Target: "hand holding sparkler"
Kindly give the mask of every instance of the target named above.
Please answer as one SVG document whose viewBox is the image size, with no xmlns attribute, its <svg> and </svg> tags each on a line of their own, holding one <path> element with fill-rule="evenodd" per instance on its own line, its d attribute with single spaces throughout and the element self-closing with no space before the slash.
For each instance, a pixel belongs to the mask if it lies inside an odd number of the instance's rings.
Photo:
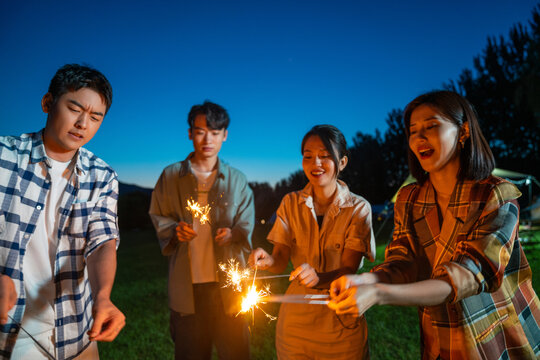
<svg viewBox="0 0 540 360">
<path fill-rule="evenodd" d="M 319 283 L 319 277 L 317 273 L 313 267 L 307 263 L 304 263 L 292 271 L 288 280 L 292 281 L 297 278 L 301 284 L 307 287 L 311 288 L 315 286 Z"/>
<path fill-rule="evenodd" d="M 230 228 L 218 228 L 216 232 L 215 241 L 217 245 L 222 246 L 226 245 L 230 243 L 232 239 L 232 232 Z"/>
<path fill-rule="evenodd" d="M 193 240 L 197 235 L 197 234 L 193 229 L 191 225 L 185 222 L 181 221 L 177 225 L 176 229 L 176 233 L 177 237 L 180 242 L 189 242 Z"/>
<path fill-rule="evenodd" d="M 346 314 L 351 314 L 356 316 L 360 316 L 378 301 L 377 288 L 375 285 L 378 281 L 377 275 L 373 273 L 364 273 L 357 275 L 352 274 L 343 276 L 332 282 L 330 292 L 331 300 L 328 304 L 329 308 L 336 311 L 337 315 Z"/>
<path fill-rule="evenodd" d="M 274 258 L 263 249 L 258 247 L 257 249 L 253 250 L 250 255 L 248 260 L 248 264 L 253 268 L 257 268 L 261 270 L 265 270 L 274 265 Z"/>
<path fill-rule="evenodd" d="M 0 324 L 4 325 L 7 323 L 9 310 L 13 308 L 16 302 L 17 298 L 17 294 L 15 288 L 14 282 L 9 276 L 5 275 L 0 275 Z"/>
</svg>

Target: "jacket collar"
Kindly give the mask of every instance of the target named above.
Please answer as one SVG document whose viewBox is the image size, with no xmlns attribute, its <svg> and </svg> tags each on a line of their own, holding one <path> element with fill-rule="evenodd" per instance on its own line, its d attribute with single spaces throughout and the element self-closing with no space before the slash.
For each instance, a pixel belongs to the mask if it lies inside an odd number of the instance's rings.
<svg viewBox="0 0 540 360">
<path fill-rule="evenodd" d="M 448 204 L 447 211 L 451 213 L 454 218 L 459 219 L 464 222 L 467 217 L 470 208 L 469 203 L 472 187 L 475 182 L 470 180 L 466 180 L 464 181 L 457 181 L 452 193 Z M 423 217 L 428 213 L 437 207 L 435 190 L 431 182 L 428 178 L 424 184 L 419 187 L 418 195 L 413 208 L 416 219 Z"/>
<path fill-rule="evenodd" d="M 192 172 L 191 160 L 194 156 L 194 152 L 191 152 L 186 158 L 186 159 L 181 162 L 182 165 L 179 174 L 182 177 L 187 175 Z M 223 180 L 226 176 L 225 171 L 227 167 L 227 165 L 221 161 L 219 157 L 218 157 L 216 166 L 217 170 L 217 178 L 222 178 Z"/>
</svg>

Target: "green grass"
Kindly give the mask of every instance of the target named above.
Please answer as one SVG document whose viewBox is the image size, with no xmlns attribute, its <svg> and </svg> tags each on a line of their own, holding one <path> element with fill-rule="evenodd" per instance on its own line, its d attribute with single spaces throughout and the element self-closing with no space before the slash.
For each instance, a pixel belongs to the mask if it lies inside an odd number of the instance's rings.
<svg viewBox="0 0 540 360">
<path fill-rule="evenodd" d="M 147 230 L 139 232 L 122 233 L 121 244 L 118 254 L 118 269 L 112 297 L 114 302 L 126 315 L 126 326 L 113 343 L 99 343 L 101 360 L 115 359 L 127 360 L 136 359 L 173 359 L 174 351 L 172 342 L 169 335 L 169 315 L 167 301 L 167 259 L 161 255 L 158 243 L 153 231 Z M 419 344 L 419 331 L 416 307 L 374 306 L 367 313 L 371 359 L 420 359 Z M 250 324 L 252 359 L 257 360 L 275 359 L 274 335 L 276 322 L 268 320 L 261 311 L 257 311 Z M 534 273 L 540 269 L 540 247 L 526 247 L 527 256 Z M 258 228 L 255 233 L 254 246 L 262 246 L 269 250 L 271 248 L 264 239 L 268 229 Z M 283 293 L 289 281 L 282 279 L 272 282 L 273 293 Z M 265 304 L 264 311 L 276 316 L 280 307 L 276 304 Z M 375 264 L 381 262 L 384 256 L 384 245 L 378 245 L 377 250 L 377 258 Z M 540 279 L 537 275 L 533 280 L 533 285 L 538 295 L 540 289 Z M 364 270 L 371 268 L 374 264 L 366 262 Z M 540 232 L 533 235 L 540 236 Z"/>
</svg>

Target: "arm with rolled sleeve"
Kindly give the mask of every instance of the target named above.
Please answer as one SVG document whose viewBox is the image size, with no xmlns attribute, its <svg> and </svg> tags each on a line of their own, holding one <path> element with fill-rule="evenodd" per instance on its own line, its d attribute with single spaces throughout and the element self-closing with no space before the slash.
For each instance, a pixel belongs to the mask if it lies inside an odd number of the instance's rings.
<svg viewBox="0 0 540 360">
<path fill-rule="evenodd" d="M 394 208 L 394 226 L 393 239 L 387 247 L 385 251 L 385 261 L 381 264 L 373 268 L 371 271 L 376 274 L 380 282 L 402 284 L 417 281 L 419 271 L 416 256 L 418 245 L 414 238 L 411 225 L 409 224 L 410 208 L 412 205 L 411 197 L 416 189 L 412 187 L 405 187 L 400 190 Z"/>
<path fill-rule="evenodd" d="M 165 170 L 161 175 L 152 193 L 151 203 L 149 213 L 157 234 L 162 253 L 165 256 L 172 255 L 179 245 L 176 234 L 176 228 L 178 221 L 174 218 L 172 205 L 169 202 L 169 197 L 167 194 L 167 176 Z"/>
<path fill-rule="evenodd" d="M 114 240 L 117 249 L 119 242 L 119 236 L 117 215 L 118 190 L 119 186 L 116 174 L 113 174 L 105 186 L 102 190 L 89 218 L 87 233 L 87 242 L 84 253 L 85 259 L 95 250 L 104 243 L 110 240 Z"/>
<path fill-rule="evenodd" d="M 93 313 L 94 322 L 89 332 L 90 340 L 101 341 L 113 341 L 125 324 L 125 316 L 112 302 L 110 298 L 116 271 L 116 250 L 119 243 L 119 237 L 117 221 L 118 182 L 115 174 L 103 190 L 92 212 L 88 226 L 88 241 L 85 251 L 85 257 L 87 262 L 88 274 L 93 296 Z"/>
<path fill-rule="evenodd" d="M 232 238 L 230 242 L 243 251 L 248 252 L 251 250 L 251 237 L 254 226 L 255 212 L 253 192 L 249 186 L 248 182 L 244 179 L 243 183 L 240 187 L 238 197 L 239 200 L 236 214 L 234 216 L 234 223 L 231 229 Z"/>
</svg>

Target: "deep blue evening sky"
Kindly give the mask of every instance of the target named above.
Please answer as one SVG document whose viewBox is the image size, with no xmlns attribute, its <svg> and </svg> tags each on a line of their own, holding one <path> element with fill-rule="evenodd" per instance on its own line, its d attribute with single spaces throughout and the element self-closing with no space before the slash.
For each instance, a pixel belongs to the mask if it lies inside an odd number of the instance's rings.
<svg viewBox="0 0 540 360">
<path fill-rule="evenodd" d="M 427 1 L 201 1 L 33 1 L 0 1 L 0 134 L 16 135 L 39 130 L 45 123 L 45 115 L 41 112 L 40 100 L 57 68 L 71 62 L 87 63 L 103 72 L 111 81 L 114 92 L 113 105 L 97 135 L 87 146 L 116 169 L 121 181 L 152 187 L 164 166 L 184 158 L 193 147 L 187 137 L 187 113 L 192 105 L 209 99 L 226 107 L 231 117 L 229 137 L 221 152 L 222 158 L 245 173 L 250 181 L 278 181 L 301 167 L 300 142 L 305 132 L 315 124 L 330 123 L 341 129 L 350 142 L 357 131 L 373 133 L 376 128 L 384 132 L 386 115 L 394 108 L 401 108 L 422 92 L 440 87 L 443 82 L 457 78 L 463 68 L 472 66 L 473 57 L 485 47 L 488 35 L 507 35 L 511 26 L 517 22 L 526 23 L 537 0 Z"/>
</svg>

